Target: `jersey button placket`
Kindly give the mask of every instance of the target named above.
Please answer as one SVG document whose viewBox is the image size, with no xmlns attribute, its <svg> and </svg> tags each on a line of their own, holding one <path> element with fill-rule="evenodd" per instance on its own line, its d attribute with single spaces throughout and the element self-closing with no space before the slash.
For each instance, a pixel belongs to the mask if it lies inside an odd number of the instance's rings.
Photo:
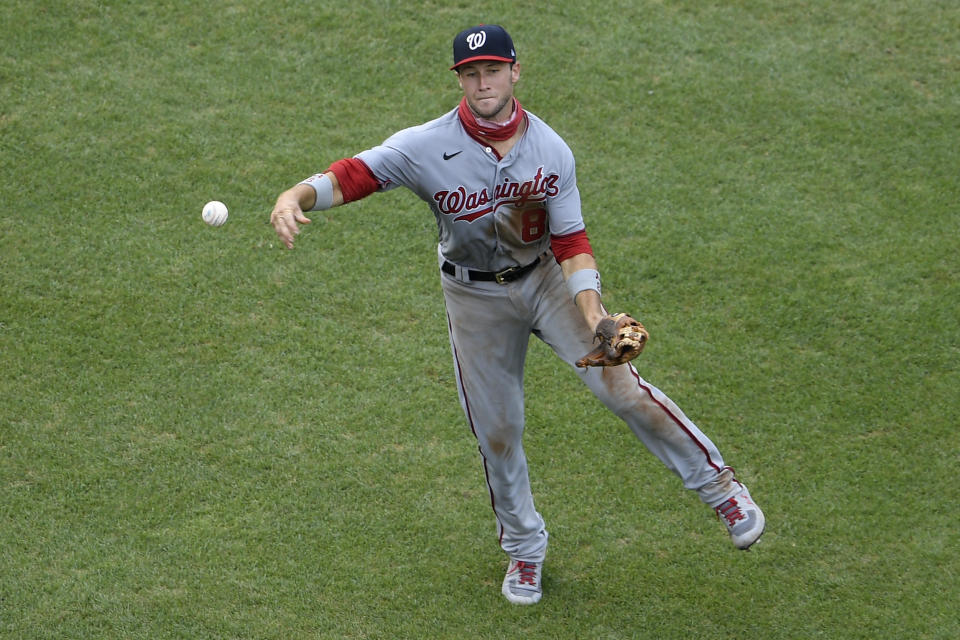
<svg viewBox="0 0 960 640">
<path fill-rule="evenodd" d="M 501 254 L 501 245 L 499 229 L 497 222 L 497 215 L 499 200 L 496 195 L 498 186 L 500 179 L 501 166 L 498 160 L 495 165 L 494 178 L 491 193 L 493 205 L 493 209 L 490 215 L 495 237 L 495 256 Z M 491 152 L 491 157 L 496 159 L 495 155 Z M 488 151 L 491 148 L 487 147 Z"/>
<path fill-rule="evenodd" d="M 513 155 L 508 153 L 508 157 L 499 158 L 497 153 L 489 146 L 484 148 L 495 163 L 495 176 L 491 193 L 493 196 L 493 205 L 492 220 L 495 236 L 496 246 L 495 250 L 497 255 L 501 255 L 504 253 L 500 235 L 500 230 L 497 215 L 499 208 L 500 199 L 496 197 L 497 188 L 501 183 L 501 173 L 513 164 Z"/>
</svg>

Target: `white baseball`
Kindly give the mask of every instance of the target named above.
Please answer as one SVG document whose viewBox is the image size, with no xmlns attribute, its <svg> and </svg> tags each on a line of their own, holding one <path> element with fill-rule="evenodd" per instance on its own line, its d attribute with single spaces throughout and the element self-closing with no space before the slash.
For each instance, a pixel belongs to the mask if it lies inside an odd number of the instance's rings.
<svg viewBox="0 0 960 640">
<path fill-rule="evenodd" d="M 225 204 L 219 201 L 210 201 L 203 207 L 202 214 L 203 221 L 212 226 L 218 227 L 224 224 L 228 217 L 228 210 Z"/>
</svg>

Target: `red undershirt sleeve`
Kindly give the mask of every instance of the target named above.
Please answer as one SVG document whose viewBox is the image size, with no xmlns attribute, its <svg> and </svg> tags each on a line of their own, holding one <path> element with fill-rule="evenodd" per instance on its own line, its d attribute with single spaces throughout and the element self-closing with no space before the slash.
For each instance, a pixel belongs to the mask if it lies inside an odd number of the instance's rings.
<svg viewBox="0 0 960 640">
<path fill-rule="evenodd" d="M 344 158 L 331 164 L 328 170 L 336 176 L 345 203 L 361 199 L 377 191 L 379 187 L 379 182 L 365 163 L 357 158 Z"/>
<path fill-rule="evenodd" d="M 579 254 L 588 254 L 593 255 L 592 248 L 589 242 L 585 229 L 568 234 L 562 235 L 551 235 L 550 241 L 552 250 L 558 263 L 562 263 L 565 260 Z"/>
</svg>

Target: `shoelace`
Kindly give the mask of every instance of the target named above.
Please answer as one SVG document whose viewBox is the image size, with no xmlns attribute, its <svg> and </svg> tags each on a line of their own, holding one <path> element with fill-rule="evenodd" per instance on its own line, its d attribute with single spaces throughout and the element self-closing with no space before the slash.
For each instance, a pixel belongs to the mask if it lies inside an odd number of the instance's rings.
<svg viewBox="0 0 960 640">
<path fill-rule="evenodd" d="M 518 580 L 518 584 L 528 584 L 532 586 L 536 586 L 536 575 L 537 565 L 534 563 L 529 563 L 522 561 L 518 561 L 517 570 L 519 574 Z"/>
<path fill-rule="evenodd" d="M 735 499 L 731 498 L 717 507 L 716 510 L 719 516 L 725 518 L 727 521 L 727 526 L 731 527 L 738 521 L 744 519 L 744 515 Z"/>
</svg>

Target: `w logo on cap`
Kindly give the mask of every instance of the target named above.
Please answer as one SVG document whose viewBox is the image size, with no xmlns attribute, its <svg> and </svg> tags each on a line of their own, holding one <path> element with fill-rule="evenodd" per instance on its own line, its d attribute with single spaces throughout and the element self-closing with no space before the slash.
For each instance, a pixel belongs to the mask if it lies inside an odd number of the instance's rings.
<svg viewBox="0 0 960 640">
<path fill-rule="evenodd" d="M 485 31 L 482 30 L 477 32 L 468 34 L 466 38 L 467 44 L 470 50 L 475 50 L 481 47 L 485 44 L 487 37 Z"/>
</svg>

